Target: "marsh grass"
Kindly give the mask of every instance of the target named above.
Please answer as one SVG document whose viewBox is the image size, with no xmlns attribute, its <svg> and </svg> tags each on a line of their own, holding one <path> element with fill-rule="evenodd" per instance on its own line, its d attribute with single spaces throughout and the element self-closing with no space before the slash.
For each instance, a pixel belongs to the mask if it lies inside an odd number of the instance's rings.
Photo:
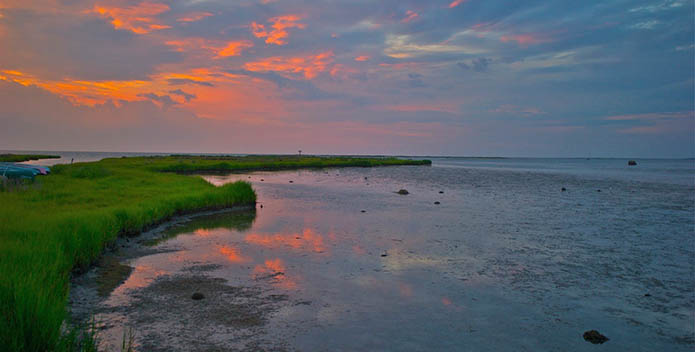
<svg viewBox="0 0 695 352">
<path fill-rule="evenodd" d="M 0 154 L 0 162 L 21 162 L 33 160 L 46 159 L 57 159 L 61 157 L 57 155 L 28 154 Z"/>
<path fill-rule="evenodd" d="M 393 159 L 290 157 L 253 156 L 249 157 L 206 157 L 170 156 L 107 159 L 97 162 L 55 166 L 51 175 L 37 178 L 38 184 L 31 185 L 3 186 L 0 196 L 0 319 L 0 348 L 11 351 L 89 351 L 96 338 L 87 328 L 72 326 L 67 319 L 66 306 L 70 274 L 75 271 L 85 270 L 99 258 L 105 247 L 120 235 L 133 235 L 178 214 L 209 209 L 218 209 L 255 202 L 256 196 L 249 183 L 239 182 L 216 187 L 201 178 L 182 175 L 173 172 L 273 170 L 308 167 L 363 166 L 426 164 L 428 162 Z"/>
</svg>

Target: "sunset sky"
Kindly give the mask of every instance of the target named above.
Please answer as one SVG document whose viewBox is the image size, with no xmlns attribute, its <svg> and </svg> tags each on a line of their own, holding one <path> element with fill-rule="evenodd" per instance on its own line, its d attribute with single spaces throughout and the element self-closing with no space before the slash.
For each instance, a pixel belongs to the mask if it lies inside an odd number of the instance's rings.
<svg viewBox="0 0 695 352">
<path fill-rule="evenodd" d="M 4 0 L 0 2 L 0 149 L 173 152 L 264 153 L 369 154 L 507 156 L 586 156 L 695 157 L 693 2 L 689 0 L 541 1 L 447 0 L 407 1 L 321 0 L 158 1 Z"/>
</svg>

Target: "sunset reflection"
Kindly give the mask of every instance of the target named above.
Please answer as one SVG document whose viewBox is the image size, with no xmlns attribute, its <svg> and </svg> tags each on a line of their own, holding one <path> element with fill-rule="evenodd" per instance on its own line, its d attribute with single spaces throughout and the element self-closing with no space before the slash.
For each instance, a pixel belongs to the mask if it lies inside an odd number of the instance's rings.
<svg viewBox="0 0 695 352">
<path fill-rule="evenodd" d="M 256 280 L 262 280 L 271 279 L 271 282 L 275 285 L 285 289 L 292 290 L 297 289 L 297 282 L 289 278 L 286 272 L 286 267 L 283 260 L 279 258 L 275 259 L 268 259 L 262 264 L 256 265 L 252 273 L 252 277 Z"/>
<path fill-rule="evenodd" d="M 317 253 L 322 253 L 326 250 L 324 242 L 324 237 L 311 229 L 305 229 L 302 233 L 272 234 L 262 234 L 254 233 L 246 235 L 245 240 L 247 243 L 254 244 L 269 248 L 288 247 L 299 250 L 307 249 Z"/>
<path fill-rule="evenodd" d="M 250 260 L 249 259 L 241 255 L 239 249 L 230 246 L 224 245 L 226 246 L 222 246 L 218 249 L 220 253 L 226 257 L 230 262 L 237 263 L 242 263 L 247 262 Z"/>
</svg>

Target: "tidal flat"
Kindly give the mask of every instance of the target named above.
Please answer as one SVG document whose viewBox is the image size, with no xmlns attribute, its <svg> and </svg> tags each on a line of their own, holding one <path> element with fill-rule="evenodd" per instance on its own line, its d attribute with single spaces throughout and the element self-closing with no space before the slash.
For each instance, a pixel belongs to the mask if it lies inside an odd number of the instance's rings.
<svg viewBox="0 0 695 352">
<path fill-rule="evenodd" d="M 692 161 L 680 161 L 667 165 L 640 161 L 641 170 L 627 169 L 623 161 L 481 161 L 436 159 L 432 167 L 406 166 L 287 171 L 203 176 L 215 186 L 240 181 L 250 182 L 258 196 L 255 209 L 203 214 L 161 226 L 144 236 L 120 240 L 114 251 L 118 265 L 129 267 L 108 293 L 99 294 L 97 282 L 112 269 L 93 268 L 86 275 L 90 284 L 73 282 L 70 305 L 74 316 L 93 317 L 99 327 L 103 346 L 119 346 L 125 333 L 132 332 L 135 351 L 286 350 L 458 350 L 497 351 L 577 350 L 688 351 L 693 348 L 694 300 L 691 290 L 695 253 L 692 233 L 695 196 Z M 598 346 L 584 340 L 584 333 L 595 329 L 610 339 Z"/>
</svg>

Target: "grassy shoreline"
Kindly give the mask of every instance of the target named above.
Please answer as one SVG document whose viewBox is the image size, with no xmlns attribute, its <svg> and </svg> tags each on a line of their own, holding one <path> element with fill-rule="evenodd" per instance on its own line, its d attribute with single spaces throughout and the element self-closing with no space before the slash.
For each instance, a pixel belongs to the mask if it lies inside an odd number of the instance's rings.
<svg viewBox="0 0 695 352">
<path fill-rule="evenodd" d="M 0 278 L 0 345 L 14 351 L 67 351 L 76 349 L 74 336 L 65 335 L 66 304 L 70 273 L 76 268 L 86 268 L 100 256 L 106 246 L 119 236 L 135 234 L 178 214 L 206 209 L 215 209 L 256 203 L 256 196 L 250 184 L 242 181 L 216 188 L 201 178 L 182 175 L 178 173 L 268 170 L 327 167 L 407 165 L 429 165 L 429 161 L 415 161 L 389 158 L 379 159 L 353 158 L 323 158 L 304 156 L 195 157 L 169 156 L 160 157 L 111 158 L 96 162 L 54 166 L 52 175 L 38 179 L 34 184 L 8 192 L 0 192 Z"/>
<path fill-rule="evenodd" d="M 22 162 L 34 160 L 47 159 L 58 159 L 61 157 L 57 155 L 30 154 L 0 154 L 0 162 Z"/>
</svg>

